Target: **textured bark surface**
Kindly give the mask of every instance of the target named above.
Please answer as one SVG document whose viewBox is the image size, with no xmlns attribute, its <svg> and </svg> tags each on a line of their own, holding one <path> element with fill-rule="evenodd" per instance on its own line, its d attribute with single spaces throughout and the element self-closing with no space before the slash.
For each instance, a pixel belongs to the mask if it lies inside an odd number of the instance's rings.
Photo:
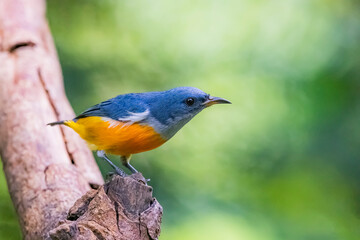
<svg viewBox="0 0 360 240">
<path fill-rule="evenodd" d="M 162 213 L 162 208 L 155 198 L 152 197 L 152 188 L 144 184 L 145 180 L 140 173 L 124 178 L 116 175 L 109 182 L 102 186 L 97 190 L 91 190 L 76 202 L 69 212 L 66 220 L 60 222 L 58 227 L 51 231 L 50 235 L 52 239 L 107 239 L 130 240 L 146 240 L 157 239 L 160 233 L 160 228 Z"/>
<path fill-rule="evenodd" d="M 45 16 L 45 0 L 1 0 L 0 5 L 0 149 L 1 156 L 10 194 L 18 215 L 24 238 L 29 239 L 36 239 L 49 238 L 48 232 L 56 226 L 61 219 L 65 219 L 69 209 L 77 199 L 90 190 L 91 186 L 104 184 L 102 177 L 91 153 L 84 142 L 74 133 L 68 129 L 57 127 L 45 126 L 48 122 L 72 118 L 74 114 L 64 92 L 62 77 L 57 55 Z"/>
</svg>

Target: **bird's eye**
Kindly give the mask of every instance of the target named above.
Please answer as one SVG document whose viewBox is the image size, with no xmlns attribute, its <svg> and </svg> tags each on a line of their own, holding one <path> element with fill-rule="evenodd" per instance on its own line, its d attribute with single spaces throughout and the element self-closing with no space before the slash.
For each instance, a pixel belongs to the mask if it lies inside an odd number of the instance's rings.
<svg viewBox="0 0 360 240">
<path fill-rule="evenodd" d="M 191 97 L 189 99 L 188 97 L 185 101 L 185 103 L 189 106 L 193 105 L 195 101 L 195 99 Z"/>
</svg>

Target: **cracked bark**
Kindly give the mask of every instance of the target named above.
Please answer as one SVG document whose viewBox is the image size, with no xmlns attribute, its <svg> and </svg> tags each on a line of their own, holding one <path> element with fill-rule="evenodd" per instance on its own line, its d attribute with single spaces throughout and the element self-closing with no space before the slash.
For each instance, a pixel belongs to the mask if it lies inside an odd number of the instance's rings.
<svg viewBox="0 0 360 240">
<path fill-rule="evenodd" d="M 43 239 L 56 238 L 58 231 L 67 221 L 71 221 L 71 231 L 81 231 L 81 229 L 91 229 L 95 236 L 101 236 L 105 239 L 122 239 L 103 233 L 115 228 L 119 231 L 125 231 L 127 221 L 138 222 L 139 226 L 148 226 L 147 222 L 153 221 L 148 216 L 152 214 L 153 219 L 161 219 L 161 211 L 154 211 L 150 209 L 161 209 L 155 200 L 149 207 L 139 213 L 136 219 L 143 217 L 142 221 L 135 221 L 127 209 L 116 200 L 118 195 L 112 194 L 114 186 L 111 182 L 97 190 L 91 190 L 92 187 L 103 185 L 102 177 L 90 151 L 76 133 L 65 127 L 46 127 L 48 122 L 74 118 L 74 113 L 65 95 L 64 91 L 61 71 L 56 52 L 45 16 L 45 0 L 2 0 L 0 6 L 0 152 L 10 194 L 18 215 L 24 239 Z M 102 211 L 102 204 L 108 204 L 109 209 L 115 209 L 115 201 L 119 204 L 120 211 L 113 216 L 114 225 L 101 226 L 101 222 L 90 221 L 83 225 L 79 223 L 85 216 L 89 215 L 90 205 L 94 213 Z M 140 229 L 147 233 L 147 237 L 139 239 L 156 239 L 159 229 L 153 223 L 152 228 Z M 74 210 L 77 205 L 73 205 L 77 199 L 85 201 L 79 209 Z M 130 178 L 122 184 L 125 190 Z M 103 222 L 111 217 L 103 215 Z M 140 186 L 140 181 L 134 181 Z M 108 194 L 103 190 L 107 188 Z"/>
<path fill-rule="evenodd" d="M 110 181 L 96 190 L 91 190 L 74 204 L 70 210 L 66 220 L 60 222 L 58 227 L 49 232 L 52 239 L 66 240 L 69 239 L 106 239 L 131 240 L 136 240 L 140 239 L 145 240 L 157 239 L 160 233 L 160 228 L 162 213 L 162 208 L 155 198 L 152 197 L 152 188 L 144 184 L 145 180 L 141 174 L 138 173 L 124 178 L 117 175 L 113 177 Z"/>
</svg>

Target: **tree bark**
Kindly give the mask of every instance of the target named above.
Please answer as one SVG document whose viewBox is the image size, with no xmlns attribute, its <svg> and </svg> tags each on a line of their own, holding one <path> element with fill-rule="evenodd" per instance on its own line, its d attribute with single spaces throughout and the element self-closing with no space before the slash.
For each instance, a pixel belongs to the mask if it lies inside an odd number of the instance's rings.
<svg viewBox="0 0 360 240">
<path fill-rule="evenodd" d="M 91 153 L 84 142 L 72 131 L 64 127 L 49 127 L 45 125 L 49 122 L 74 118 L 74 113 L 65 95 L 64 90 L 61 71 L 53 41 L 46 21 L 44 0 L 1 0 L 0 5 L 0 152 L 10 194 L 18 215 L 24 239 L 50 239 L 50 231 L 66 221 L 68 211 L 78 198 L 87 193 L 83 198 L 92 203 L 96 197 L 89 201 L 89 196 L 97 196 L 105 198 L 101 193 L 110 187 L 111 183 L 100 188 L 95 192 L 91 189 L 103 184 L 103 179 Z M 110 197 L 111 202 L 116 203 L 116 199 Z M 121 215 L 115 213 L 115 220 Z M 117 228 L 122 221 L 117 221 Z M 101 210 L 102 202 L 98 201 Z"/>
<path fill-rule="evenodd" d="M 145 180 L 141 174 L 139 173 L 123 178 L 117 175 L 112 178 L 112 180 L 97 190 L 91 190 L 74 204 L 70 210 L 66 220 L 61 222 L 59 226 L 50 232 L 51 239 L 62 240 L 99 239 L 140 240 L 148 240 L 157 239 L 160 233 L 160 228 L 162 213 L 162 208 L 155 198 L 152 197 L 152 187 L 145 185 Z"/>
</svg>

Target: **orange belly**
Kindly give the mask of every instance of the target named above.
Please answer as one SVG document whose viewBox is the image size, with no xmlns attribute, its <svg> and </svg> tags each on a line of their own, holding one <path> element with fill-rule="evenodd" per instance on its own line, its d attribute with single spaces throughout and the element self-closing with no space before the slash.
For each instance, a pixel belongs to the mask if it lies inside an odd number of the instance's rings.
<svg viewBox="0 0 360 240">
<path fill-rule="evenodd" d="M 114 120 L 108 120 L 101 117 L 87 117 L 76 120 L 76 122 L 72 121 L 66 121 L 64 124 L 77 132 L 83 139 L 87 141 L 92 150 L 103 150 L 108 153 L 118 155 L 127 156 L 133 154 L 151 150 L 162 145 L 166 140 L 151 127 L 135 123 L 130 125 Z"/>
</svg>

